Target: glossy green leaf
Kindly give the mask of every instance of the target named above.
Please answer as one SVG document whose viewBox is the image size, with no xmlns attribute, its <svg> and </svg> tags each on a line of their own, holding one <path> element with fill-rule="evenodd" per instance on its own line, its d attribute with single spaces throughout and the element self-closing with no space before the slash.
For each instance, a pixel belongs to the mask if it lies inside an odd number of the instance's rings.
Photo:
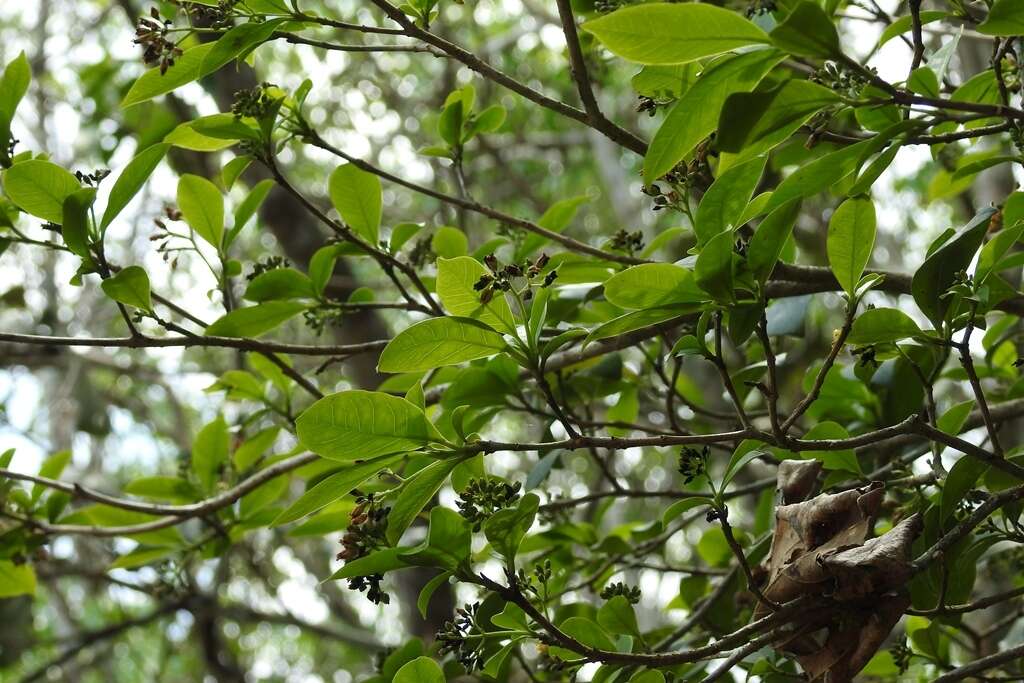
<svg viewBox="0 0 1024 683">
<path fill-rule="evenodd" d="M 450 457 L 435 462 L 422 469 L 406 481 L 393 505 L 388 517 L 387 529 L 385 534 L 388 542 L 392 545 L 396 545 L 402 535 L 448 478 L 452 471 L 460 462 L 458 458 Z"/>
<path fill-rule="evenodd" d="M 852 345 L 859 345 L 878 344 L 894 342 L 913 337 L 920 336 L 922 332 L 917 324 L 906 314 L 900 310 L 892 308 L 877 308 L 867 310 L 855 320 L 846 342 Z"/>
<path fill-rule="evenodd" d="M 734 235 L 732 231 L 720 233 L 709 240 L 701 250 L 697 257 L 694 271 L 695 281 L 698 286 L 718 301 L 729 302 L 734 301 L 733 275 Z"/>
<path fill-rule="evenodd" d="M 101 286 L 108 297 L 120 303 L 147 311 L 151 311 L 152 307 L 149 277 L 144 269 L 138 266 L 128 266 L 113 276 L 102 281 Z"/>
<path fill-rule="evenodd" d="M 212 42 L 198 45 L 187 50 L 162 74 L 159 65 L 147 71 L 135 81 L 121 102 L 121 107 L 126 108 L 172 91 L 199 78 L 202 74 L 201 67 L 206 57 L 213 49 L 216 44 Z"/>
<path fill-rule="evenodd" d="M 882 33 L 878 41 L 879 47 L 902 34 L 912 30 L 913 20 L 912 15 L 909 14 L 896 18 L 888 25 Z M 921 26 L 941 20 L 947 16 L 946 12 L 938 10 L 923 10 L 920 14 Z"/>
<path fill-rule="evenodd" d="M 208 326 L 205 332 L 206 336 L 240 337 L 258 337 L 276 328 L 308 307 L 305 303 L 286 301 L 268 301 L 257 305 L 236 309 L 226 314 Z"/>
<path fill-rule="evenodd" d="M 777 208 L 762 220 L 747 247 L 747 265 L 754 276 L 762 285 L 768 280 L 792 232 L 801 208 L 801 200 L 794 200 Z"/>
<path fill-rule="evenodd" d="M 731 167 L 721 174 L 711 185 L 701 199 L 695 218 L 694 231 L 697 237 L 698 245 L 703 246 L 712 238 L 721 233 L 739 227 L 738 220 L 743 213 L 761 178 L 768 157 L 758 157 Z"/>
<path fill-rule="evenodd" d="M 438 270 L 436 290 L 443 306 L 452 314 L 456 316 L 476 319 L 499 331 L 510 332 L 515 330 L 515 323 L 508 303 L 503 296 L 496 295 L 486 304 L 481 303 L 480 292 L 473 287 L 488 272 L 482 264 L 467 255 L 451 259 L 439 258 L 436 265 Z"/>
<path fill-rule="evenodd" d="M 204 76 L 212 73 L 233 60 L 242 56 L 270 38 L 273 34 L 287 20 L 281 19 L 267 21 L 244 23 L 231 28 L 218 38 L 213 47 L 204 57 L 199 68 L 199 75 Z"/>
<path fill-rule="evenodd" d="M 730 95 L 723 107 L 717 128 L 718 134 L 715 144 L 722 151 L 736 153 L 746 150 L 767 151 L 785 140 L 818 111 L 839 101 L 838 95 L 828 88 L 803 80 L 790 80 L 773 89 L 747 93 L 741 92 Z"/>
<path fill-rule="evenodd" d="M 445 571 L 440 573 L 425 584 L 417 599 L 417 608 L 422 618 L 426 621 L 430 600 L 438 589 L 450 580 L 452 573 L 451 571 Z"/>
<path fill-rule="evenodd" d="M 943 524 L 952 517 L 961 501 L 975 485 L 988 468 L 987 463 L 965 454 L 952 467 L 946 477 L 942 487 L 940 503 L 939 523 Z"/>
<path fill-rule="evenodd" d="M 990 221 L 996 210 L 990 207 L 981 210 L 966 226 L 933 250 L 913 276 L 911 290 L 915 301 L 921 310 L 938 330 L 941 326 L 950 302 L 941 295 L 953 284 L 957 273 L 966 269 L 983 242 Z"/>
<path fill-rule="evenodd" d="M 507 347 L 502 335 L 480 322 L 470 318 L 442 317 L 424 320 L 404 330 L 391 340 L 380 355 L 378 371 L 392 373 L 422 371 L 495 355 Z"/>
<path fill-rule="evenodd" d="M 367 459 L 382 455 L 416 450 L 437 439 L 436 433 L 421 409 L 404 399 L 379 392 L 352 390 L 333 394 L 319 400 L 302 413 L 296 421 L 296 433 L 302 445 L 326 458 L 347 461 Z"/>
<path fill-rule="evenodd" d="M 265 272 L 252 279 L 245 291 L 244 298 L 251 301 L 260 302 L 275 300 L 300 299 L 312 299 L 317 297 L 312 282 L 308 276 L 291 268 L 277 268 Z"/>
<path fill-rule="evenodd" d="M 89 210 L 95 199 L 97 191 L 93 188 L 82 188 L 69 195 L 64 201 L 62 210 L 61 235 L 68 248 L 77 255 L 85 259 L 90 259 L 89 249 L 91 241 L 89 219 Z"/>
<path fill-rule="evenodd" d="M 63 219 L 63 205 L 68 196 L 82 188 L 74 175 L 54 163 L 40 159 L 32 159 L 18 162 L 3 172 L 3 188 L 6 195 L 16 206 L 27 213 L 52 223 L 60 224 Z"/>
<path fill-rule="evenodd" d="M 227 425 L 222 417 L 218 416 L 215 420 L 204 426 L 197 434 L 194 440 L 191 457 L 192 470 L 204 489 L 208 491 L 212 489 L 221 468 L 228 460 L 229 435 Z"/>
<path fill-rule="evenodd" d="M 977 29 L 980 33 L 997 36 L 1015 36 L 1024 35 L 1024 6 L 1017 0 L 995 0 L 989 10 L 986 20 L 979 25 Z"/>
<path fill-rule="evenodd" d="M 126 165 L 112 186 L 100 224 L 100 229 L 104 231 L 136 195 L 164 157 L 171 145 L 167 143 L 158 143 L 148 147 L 140 152 Z"/>
<path fill-rule="evenodd" d="M 484 524 L 483 530 L 488 541 L 496 551 L 504 557 L 507 562 L 513 562 L 524 537 L 531 527 L 538 511 L 540 502 L 535 493 L 526 493 L 515 507 L 502 509 L 494 513 Z"/>
<path fill-rule="evenodd" d="M 628 60 L 645 64 L 675 64 L 688 62 L 726 52 L 742 46 L 769 43 L 769 38 L 761 29 L 738 13 L 709 5 L 649 3 L 625 7 L 583 24 L 583 29 L 591 33 L 607 48 L 616 55 Z"/>
<path fill-rule="evenodd" d="M 834 23 L 817 2 L 802 0 L 769 35 L 774 45 L 792 55 L 825 59 L 836 59 L 842 55 L 839 43 L 839 37 Z"/>
<path fill-rule="evenodd" d="M 275 180 L 265 179 L 254 186 L 235 210 L 233 226 L 229 232 L 225 241 L 225 248 L 231 245 L 238 234 L 246 225 L 256 213 L 275 185 Z"/>
<path fill-rule="evenodd" d="M 393 683 L 445 683 L 446 679 L 442 670 L 438 664 L 428 657 L 420 657 L 404 665 L 396 674 Z"/>
<path fill-rule="evenodd" d="M 599 608 L 597 614 L 597 621 L 600 626 L 610 633 L 640 638 L 639 628 L 633 607 L 623 595 L 615 595 Z"/>
<path fill-rule="evenodd" d="M 177 198 L 178 206 L 186 222 L 201 238 L 219 250 L 222 243 L 224 227 L 224 211 L 223 198 L 219 189 L 210 181 L 205 178 L 190 174 L 181 175 L 177 189 Z"/>
<path fill-rule="evenodd" d="M 830 219 L 826 244 L 830 267 L 846 294 L 852 295 L 869 260 L 874 246 L 876 227 L 875 209 L 872 200 L 866 197 L 849 198 L 837 208 Z"/>
<path fill-rule="evenodd" d="M 17 107 L 27 91 L 31 80 L 31 68 L 25 53 L 21 52 L 18 56 L 6 65 L 3 74 L 0 78 L 0 162 L 5 166 L 10 163 L 10 156 L 8 152 L 8 143 L 11 137 L 11 127 Z"/>
<path fill-rule="evenodd" d="M 699 302 L 706 300 L 708 295 L 698 287 L 692 271 L 677 265 L 661 263 L 635 265 L 617 274 L 605 282 L 604 291 L 606 299 L 617 306 L 628 309 L 643 309 Z"/>
<path fill-rule="evenodd" d="M 379 178 L 375 175 L 365 171 L 352 164 L 343 164 L 335 169 L 328 180 L 328 190 L 332 203 L 344 222 L 371 245 L 376 246 L 379 240 L 379 231 L 382 214 L 382 190 Z"/>
<path fill-rule="evenodd" d="M 731 94 L 751 90 L 783 57 L 783 53 L 771 49 L 752 51 L 744 54 L 721 58 L 706 68 L 696 82 L 669 111 L 651 142 L 644 160 L 643 175 L 649 185 L 668 172 L 691 153 L 697 145 L 716 129 L 723 104 Z"/>
<path fill-rule="evenodd" d="M 431 247 L 434 253 L 443 258 L 453 258 L 466 255 L 468 251 L 468 239 L 465 233 L 458 229 L 450 226 L 440 226 L 431 239 Z"/>
<path fill-rule="evenodd" d="M 273 520 L 272 527 L 289 523 L 316 512 L 329 504 L 346 496 L 354 489 L 383 470 L 405 457 L 402 452 L 378 457 L 363 461 L 355 461 L 352 465 L 325 478 L 307 491 Z"/>
</svg>

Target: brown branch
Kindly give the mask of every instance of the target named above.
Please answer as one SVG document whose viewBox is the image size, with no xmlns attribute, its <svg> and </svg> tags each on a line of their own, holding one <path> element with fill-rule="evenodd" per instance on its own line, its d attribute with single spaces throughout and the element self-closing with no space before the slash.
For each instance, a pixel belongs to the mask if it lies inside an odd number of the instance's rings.
<svg viewBox="0 0 1024 683">
<path fill-rule="evenodd" d="M 0 333 L 0 342 L 55 347 L 95 347 L 122 348 L 209 347 L 228 348 L 254 352 L 317 356 L 349 356 L 360 353 L 380 351 L 386 346 L 388 340 L 383 340 L 351 345 L 305 345 L 257 340 L 250 338 L 239 338 L 211 336 L 153 337 L 142 335 L 131 337 L 64 337 L 6 333 Z"/>
</svg>

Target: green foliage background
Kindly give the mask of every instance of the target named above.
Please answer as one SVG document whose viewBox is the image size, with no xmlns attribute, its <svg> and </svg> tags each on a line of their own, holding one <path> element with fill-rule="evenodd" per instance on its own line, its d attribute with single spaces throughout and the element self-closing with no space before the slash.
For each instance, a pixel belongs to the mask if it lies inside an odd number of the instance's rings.
<svg viewBox="0 0 1024 683">
<path fill-rule="evenodd" d="M 1019 348 L 1024 194 L 1016 190 L 1022 162 L 1024 6 L 1015 0 L 633 2 L 338 2 L 258 0 L 137 3 L 45 0 L 0 9 L 0 143 L 0 253 L 0 677 L 4 680 L 622 681 L 959 680 L 1020 678 L 1024 468 Z M 834 569 L 795 600 L 782 590 L 772 552 L 788 542 L 775 506 L 813 496 L 807 510 L 855 491 L 880 502 L 855 523 L 830 517 L 799 531 L 815 568 L 849 547 L 887 548 L 850 575 Z M 790 500 L 781 463 L 813 468 L 814 490 Z M 785 635 L 827 627 L 841 637 L 797 653 Z M 908 528 L 907 543 L 884 546 Z"/>
</svg>

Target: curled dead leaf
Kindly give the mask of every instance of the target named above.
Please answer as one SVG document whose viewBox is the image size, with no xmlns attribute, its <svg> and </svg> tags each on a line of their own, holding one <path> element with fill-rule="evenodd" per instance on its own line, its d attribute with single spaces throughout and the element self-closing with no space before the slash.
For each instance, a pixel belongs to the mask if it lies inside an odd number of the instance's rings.
<svg viewBox="0 0 1024 683">
<path fill-rule="evenodd" d="M 884 495 L 884 487 L 879 481 L 862 488 L 804 499 L 813 492 L 820 468 L 804 464 L 811 461 L 785 461 L 779 469 L 778 486 L 783 503 L 776 508 L 776 525 L 766 569 L 765 596 L 774 603 L 784 603 L 804 595 L 819 598 L 817 605 L 801 612 L 793 630 L 773 645 L 778 650 L 795 657 L 812 681 L 843 683 L 850 681 L 869 661 L 910 603 L 904 587 L 911 574 L 910 547 L 923 526 L 919 515 L 908 517 L 883 535 L 868 539 Z M 753 618 L 765 617 L 769 608 L 758 603 Z"/>
</svg>

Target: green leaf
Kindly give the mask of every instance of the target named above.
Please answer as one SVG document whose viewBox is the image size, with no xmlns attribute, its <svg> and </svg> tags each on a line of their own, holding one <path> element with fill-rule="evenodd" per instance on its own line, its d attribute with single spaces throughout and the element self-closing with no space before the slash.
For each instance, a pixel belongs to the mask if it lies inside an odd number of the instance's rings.
<svg viewBox="0 0 1024 683">
<path fill-rule="evenodd" d="M 795 199 L 803 199 L 824 191 L 853 172 L 861 159 L 867 155 L 877 143 L 875 139 L 870 139 L 827 154 L 803 166 L 786 177 L 775 189 L 765 207 L 765 211 L 772 211 L 778 207 Z"/>
<path fill-rule="evenodd" d="M 537 220 L 537 224 L 546 229 L 560 233 L 564 231 L 572 221 L 581 205 L 589 200 L 586 194 L 557 201 L 549 207 L 545 211 Z M 521 261 L 529 256 L 550 240 L 546 237 L 533 233 L 528 233 L 516 250 L 515 261 Z"/>
<path fill-rule="evenodd" d="M 911 30 L 913 23 L 913 17 L 908 14 L 896 19 L 884 29 L 880 37 L 877 46 L 880 47 L 890 40 L 898 36 Z M 924 25 L 941 20 L 947 16 L 947 12 L 935 10 L 925 10 L 920 13 L 921 24 Z"/>
<path fill-rule="evenodd" d="M 231 113 L 226 114 L 216 114 L 181 123 L 163 138 L 163 142 L 179 148 L 204 152 L 218 151 L 236 144 L 241 138 L 239 134 L 245 131 L 247 127 L 240 121 L 236 121 Z M 247 129 L 255 134 L 255 129 Z M 230 188 L 229 184 L 225 182 L 225 187 Z"/>
<path fill-rule="evenodd" d="M 191 458 L 192 470 L 205 490 L 210 491 L 217 479 L 220 469 L 226 462 L 228 458 L 229 438 L 228 427 L 222 416 L 218 416 L 215 420 L 206 425 L 199 431 L 194 439 Z"/>
<path fill-rule="evenodd" d="M 628 683 L 665 683 L 665 677 L 661 672 L 652 670 L 638 672 L 631 677 Z"/>
<path fill-rule="evenodd" d="M 418 657 L 400 668 L 396 674 L 394 679 L 394 683 L 445 683 L 446 679 L 442 670 L 438 664 L 428 657 Z"/>
<path fill-rule="evenodd" d="M 90 244 L 89 219 L 89 210 L 95 200 L 96 194 L 96 188 L 82 188 L 69 195 L 64 201 L 61 234 L 65 243 L 72 252 L 84 259 L 91 260 L 89 253 Z"/>
<path fill-rule="evenodd" d="M 308 307 L 305 303 L 286 301 L 270 301 L 253 306 L 234 310 L 226 314 L 208 326 L 205 332 L 206 336 L 241 337 L 257 337 L 274 329 Z"/>
<path fill-rule="evenodd" d="M 108 566 L 108 570 L 117 569 L 131 569 L 147 565 L 164 559 L 178 552 L 177 548 L 169 547 L 152 547 L 140 546 L 121 556 Z"/>
<path fill-rule="evenodd" d="M 25 563 L 17 564 L 8 560 L 0 560 L 0 598 L 8 598 L 20 595 L 31 595 L 35 593 L 36 585 L 36 575 L 31 565 Z"/>
<path fill-rule="evenodd" d="M 317 250 L 311 258 L 307 270 L 315 291 L 318 296 L 322 295 L 333 273 L 336 261 L 341 252 L 341 244 L 330 244 Z"/>
<path fill-rule="evenodd" d="M 308 490 L 287 508 L 272 522 L 271 526 L 278 526 L 292 522 L 315 512 L 347 495 L 354 489 L 381 471 L 404 458 L 405 453 L 397 453 L 354 462 L 350 466 L 327 477 Z"/>
<path fill-rule="evenodd" d="M 583 342 L 584 347 L 588 346 L 591 342 L 612 337 L 678 317 L 684 313 L 691 312 L 696 304 L 687 307 L 673 306 L 657 307 L 632 311 L 601 324 L 588 334 L 582 333 L 585 338 Z M 702 291 L 701 296 L 706 298 Z M 575 334 L 570 339 L 575 338 Z"/>
<path fill-rule="evenodd" d="M 484 532 L 488 541 L 500 555 L 506 559 L 507 563 L 512 563 L 526 534 L 532 526 L 539 507 L 539 499 L 535 493 L 526 493 L 515 508 L 505 508 L 494 513 L 484 524 Z"/>
<path fill-rule="evenodd" d="M 717 128 L 716 147 L 722 151 L 736 153 L 751 149 L 762 153 L 783 142 L 813 115 L 825 107 L 840 101 L 839 95 L 829 89 L 808 81 L 790 80 L 773 89 L 748 93 L 741 92 L 730 95 L 723 107 Z"/>
<path fill-rule="evenodd" d="M 974 407 L 975 402 L 973 399 L 964 401 L 955 405 L 950 408 L 941 416 L 936 420 L 936 427 L 947 434 L 956 435 L 960 433 L 967 419 Z"/>
<path fill-rule="evenodd" d="M 417 608 L 423 619 L 426 620 L 430 601 L 435 592 L 451 578 L 452 571 L 444 571 L 439 574 L 430 580 L 421 590 L 417 599 Z"/>
<path fill-rule="evenodd" d="M 988 207 L 983 209 L 963 228 L 939 246 L 930 249 L 930 254 L 913 276 L 911 290 L 914 299 L 920 309 L 937 329 L 941 328 L 950 300 L 942 296 L 955 280 L 957 273 L 966 269 L 983 242 L 991 218 L 996 213 L 996 209 Z"/>
<path fill-rule="evenodd" d="M 402 549 L 396 548 L 384 548 L 352 561 L 348 561 L 343 567 L 330 576 L 328 580 L 337 580 L 369 575 L 378 573 L 382 574 L 394 570 L 410 566 L 398 556 Z"/>
<path fill-rule="evenodd" d="M 995 0 L 990 9 L 986 20 L 977 27 L 978 31 L 987 35 L 1002 36 L 1018 36 L 1024 34 L 1024 8 L 1018 0 Z"/>
<path fill-rule="evenodd" d="M 708 241 L 701 250 L 697 257 L 694 272 L 696 284 L 715 299 L 724 302 L 734 301 L 733 272 L 734 236 L 732 231 L 720 233 Z"/>
<path fill-rule="evenodd" d="M 771 275 L 782 251 L 790 237 L 801 208 L 801 201 L 797 199 L 778 207 L 762 220 L 748 245 L 747 254 L 747 265 L 754 277 L 763 285 Z"/>
<path fill-rule="evenodd" d="M 913 92 L 929 97 L 936 98 L 941 97 L 941 91 L 937 76 L 931 68 L 926 66 L 922 66 L 914 70 L 910 75 L 907 82 L 907 88 Z"/>
<path fill-rule="evenodd" d="M 145 270 L 138 266 L 130 266 L 125 268 L 112 277 L 102 281 L 101 286 L 104 292 L 113 300 L 123 304 L 141 309 L 148 312 L 152 310 L 149 278 Z"/>
<path fill-rule="evenodd" d="M 598 609 L 597 618 L 598 624 L 612 634 L 626 635 L 641 638 L 635 613 L 632 605 L 623 595 L 615 595 Z"/>
<path fill-rule="evenodd" d="M 825 469 L 846 471 L 855 474 L 861 474 L 860 465 L 854 449 L 822 451 L 805 451 L 800 455 L 806 459 L 814 458 L 821 461 Z M 833 421 L 826 421 L 815 424 L 802 438 L 809 440 L 839 440 L 849 438 L 849 433 L 844 427 Z"/>
<path fill-rule="evenodd" d="M 238 25 L 225 32 L 214 44 L 213 48 L 207 53 L 200 64 L 199 75 L 201 77 L 212 73 L 236 58 L 242 56 L 269 39 L 278 28 L 285 23 L 286 19 L 278 19 L 261 22 L 252 22 Z"/>
<path fill-rule="evenodd" d="M 448 258 L 453 258 L 466 255 L 468 251 L 468 239 L 463 231 L 450 226 L 443 226 L 437 229 L 431 240 L 431 247 L 435 254 L 441 257 Z"/>
<path fill-rule="evenodd" d="M 847 340 L 850 345 L 863 345 L 888 343 L 922 335 L 920 328 L 908 315 L 897 309 L 889 308 L 868 309 L 855 320 Z"/>
<path fill-rule="evenodd" d="M 763 444 L 759 441 L 745 438 L 735 450 L 723 474 L 722 482 L 719 488 L 723 492 L 739 472 L 750 462 L 758 457 L 763 456 L 764 452 L 760 449 Z"/>
<path fill-rule="evenodd" d="M 486 305 L 480 303 L 480 292 L 474 289 L 474 285 L 479 281 L 482 276 L 489 273 L 484 266 L 471 257 L 463 256 L 451 259 L 439 258 L 437 262 L 437 276 L 436 291 L 444 307 L 454 316 L 474 318 L 499 331 L 514 332 L 516 327 L 511 310 L 503 295 L 495 295 Z"/>
<path fill-rule="evenodd" d="M 419 545 L 412 549 L 400 552 L 400 557 L 408 563 L 419 566 L 439 567 L 444 569 L 453 570 L 465 564 L 470 557 L 472 534 L 469 524 L 459 513 L 454 510 L 438 505 L 430 510 L 427 538 Z"/>
<path fill-rule="evenodd" d="M 123 109 L 172 91 L 181 86 L 196 80 L 202 75 L 201 68 L 206 57 L 213 49 L 216 43 L 204 43 L 186 50 L 183 55 L 176 59 L 174 65 L 170 67 L 162 74 L 159 66 L 147 71 L 135 81 L 120 104 Z"/>
<path fill-rule="evenodd" d="M 680 304 L 701 302 L 707 299 L 707 295 L 697 285 L 692 271 L 677 265 L 662 263 L 654 263 L 633 266 L 615 275 L 605 282 L 604 289 L 605 298 L 612 303 L 625 309 L 643 309 Z"/>
<path fill-rule="evenodd" d="M 391 340 L 380 355 L 377 371 L 391 373 L 423 371 L 495 355 L 507 347 L 502 335 L 480 322 L 470 318 L 440 317 L 421 321 L 404 330 Z"/>
<path fill-rule="evenodd" d="M 292 268 L 277 268 L 262 273 L 251 280 L 244 294 L 245 299 L 256 302 L 263 302 L 273 300 L 302 299 L 315 299 L 316 295 L 312 282 L 308 276 Z"/>
<path fill-rule="evenodd" d="M 831 19 L 817 3 L 804 0 L 798 4 L 782 22 L 769 35 L 775 46 L 795 56 L 834 59 L 842 57 L 837 30 Z"/>
<path fill-rule="evenodd" d="M 179 180 L 177 191 L 177 200 L 179 208 L 189 226 L 208 243 L 220 251 L 224 230 L 224 209 L 222 196 L 218 188 L 210 181 L 205 178 L 190 174 L 184 174 Z"/>
<path fill-rule="evenodd" d="M 262 454 L 274 444 L 280 432 L 280 427 L 269 427 L 248 438 L 235 450 L 233 457 L 236 470 L 243 472 L 253 466 Z"/>
<path fill-rule="evenodd" d="M 253 490 L 243 496 L 239 502 L 239 520 L 252 520 L 258 513 L 277 501 L 286 493 L 289 485 L 289 476 L 278 476 L 261 484 Z"/>
<path fill-rule="evenodd" d="M 52 455 L 43 462 L 38 472 L 38 476 L 49 479 L 59 479 L 63 471 L 70 462 L 72 455 L 71 450 L 62 450 Z M 41 484 L 35 484 L 32 489 L 31 498 L 33 503 L 37 502 L 46 491 L 46 487 Z"/>
<path fill-rule="evenodd" d="M 31 80 L 31 68 L 25 53 L 21 52 L 17 57 L 7 64 L 0 80 L 0 163 L 6 167 L 10 162 L 10 157 L 8 151 L 8 144 L 11 137 L 11 127 L 17 107 L 27 91 Z"/>
<path fill-rule="evenodd" d="M 560 626 L 561 630 L 586 645 L 607 651 L 615 651 L 615 645 L 605 631 L 596 623 L 584 617 L 572 616 L 565 620 Z M 572 653 L 572 657 L 580 657 L 577 653 Z"/>
<path fill-rule="evenodd" d="M 343 164 L 335 169 L 328 180 L 328 190 L 332 203 L 345 223 L 357 234 L 371 245 L 376 246 L 379 240 L 379 230 L 382 214 L 382 190 L 379 178 L 374 174 L 364 171 L 352 164 Z"/>
<path fill-rule="evenodd" d="M 770 39 L 761 29 L 738 13 L 709 5 L 649 3 L 641 5 L 626 7 L 583 24 L 583 29 L 591 33 L 607 48 L 616 55 L 628 60 L 644 64 L 680 64 L 723 53 L 743 46 L 768 43 Z"/>
<path fill-rule="evenodd" d="M 238 206 L 235 212 L 233 225 L 225 241 L 225 248 L 231 245 L 238 234 L 255 214 L 275 185 L 275 181 L 271 179 L 266 179 L 257 183 Z"/>
<path fill-rule="evenodd" d="M 959 504 L 989 467 L 986 463 L 973 457 L 966 455 L 960 458 L 952 467 L 947 475 L 942 487 L 940 502 L 939 524 L 942 525 L 953 516 Z"/>
<path fill-rule="evenodd" d="M 28 214 L 59 225 L 63 219 L 63 205 L 68 196 L 82 188 L 74 175 L 54 163 L 40 159 L 32 159 L 18 162 L 3 172 L 3 188 L 6 195 L 13 203 Z"/>
<path fill-rule="evenodd" d="M 389 544 L 396 545 L 402 535 L 437 492 L 460 461 L 457 457 L 450 457 L 432 463 L 415 474 L 404 483 L 388 516 L 386 538 Z"/>
<path fill-rule="evenodd" d="M 975 282 L 979 284 L 985 283 L 990 274 L 1002 269 L 1000 263 L 1003 257 L 1014 245 L 1018 243 L 1024 233 L 1024 223 L 1020 223 L 1012 227 L 1006 227 L 998 232 L 984 245 L 979 256 L 974 275 Z M 1004 208 L 1004 220 L 1005 218 L 1005 206 Z"/>
<path fill-rule="evenodd" d="M 699 246 L 703 246 L 713 237 L 723 232 L 739 227 L 737 222 L 742 214 L 759 182 L 767 160 L 765 155 L 730 167 L 713 182 L 701 199 L 695 218 L 694 230 Z"/>
<path fill-rule="evenodd" d="M 646 183 L 650 184 L 664 175 L 690 154 L 697 145 L 715 131 L 723 105 L 730 94 L 751 90 L 777 64 L 783 59 L 784 54 L 769 48 L 719 59 L 705 69 L 697 81 L 669 111 L 651 142 L 644 160 L 643 173 Z"/>
<path fill-rule="evenodd" d="M 301 444 L 325 458 L 346 461 L 369 459 L 376 456 L 416 450 L 439 438 L 423 411 L 404 399 L 379 392 L 352 390 L 333 394 L 319 400 L 302 413 L 296 421 L 296 433 Z"/>
<path fill-rule="evenodd" d="M 113 185 L 100 224 L 100 231 L 105 230 L 110 224 L 130 202 L 139 191 L 163 158 L 171 145 L 167 143 L 158 143 L 148 147 L 136 155 L 124 168 Z"/>
<path fill-rule="evenodd" d="M 180 477 L 162 476 L 151 476 L 136 479 L 128 483 L 124 488 L 125 493 L 149 499 L 174 502 L 189 502 L 197 499 L 197 491 L 189 481 Z"/>
<path fill-rule="evenodd" d="M 868 197 L 858 197 L 845 200 L 834 212 L 829 222 L 826 246 L 830 266 L 838 281 L 846 293 L 852 296 L 871 255 L 875 239 L 876 229 L 876 216 L 873 202 Z"/>
<path fill-rule="evenodd" d="M 694 496 L 679 500 L 673 503 L 666 509 L 662 515 L 661 522 L 663 527 L 667 527 L 670 522 L 677 518 L 685 512 L 696 507 L 713 505 L 713 499 L 705 496 Z"/>
</svg>

